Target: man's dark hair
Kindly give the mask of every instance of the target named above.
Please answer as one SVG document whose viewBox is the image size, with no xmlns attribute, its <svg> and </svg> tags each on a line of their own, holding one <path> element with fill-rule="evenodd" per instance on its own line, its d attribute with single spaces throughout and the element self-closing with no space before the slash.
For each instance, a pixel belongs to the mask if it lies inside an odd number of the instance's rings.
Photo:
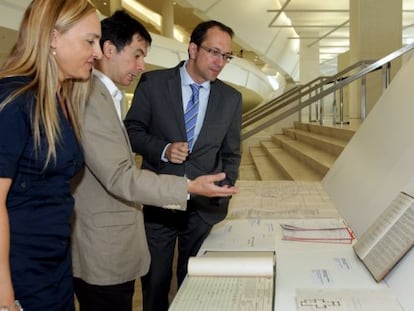
<svg viewBox="0 0 414 311">
<path fill-rule="evenodd" d="M 211 21 L 206 21 L 199 24 L 195 27 L 191 35 L 190 41 L 198 46 L 202 44 L 206 37 L 206 33 L 210 28 L 217 27 L 221 30 L 228 33 L 232 39 L 234 35 L 234 34 L 233 30 L 229 27 L 225 25 L 220 22 L 213 20 L 209 20 Z"/>
<path fill-rule="evenodd" d="M 123 48 L 131 43 L 134 35 L 137 34 L 150 45 L 151 45 L 152 40 L 151 36 L 145 27 L 139 22 L 123 10 L 118 10 L 111 16 L 102 20 L 101 22 L 102 34 L 100 41 L 101 48 L 103 48 L 104 42 L 109 41 L 114 45 L 119 53 Z"/>
</svg>

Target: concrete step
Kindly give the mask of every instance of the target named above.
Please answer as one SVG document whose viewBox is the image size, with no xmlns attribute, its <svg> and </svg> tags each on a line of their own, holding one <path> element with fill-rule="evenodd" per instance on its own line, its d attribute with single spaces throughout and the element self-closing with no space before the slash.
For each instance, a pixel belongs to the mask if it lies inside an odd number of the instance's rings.
<svg viewBox="0 0 414 311">
<path fill-rule="evenodd" d="M 310 132 L 305 130 L 293 128 L 283 128 L 283 134 L 289 137 L 313 146 L 317 148 L 328 152 L 336 157 L 338 157 L 345 147 L 347 143 L 346 140 L 324 135 L 318 133 Z"/>
<path fill-rule="evenodd" d="M 313 146 L 281 134 L 277 134 L 272 136 L 272 140 L 277 145 L 282 148 L 291 155 L 305 164 L 309 166 L 323 176 L 326 174 L 336 159 L 336 156 L 332 155 L 332 154 Z"/>
<path fill-rule="evenodd" d="M 241 180 L 260 180 L 260 177 L 255 166 L 253 159 L 249 150 L 241 154 L 241 161 L 239 169 L 239 174 L 238 179 Z"/>
<path fill-rule="evenodd" d="M 258 138 L 254 147 L 250 147 L 248 152 L 242 156 L 242 162 L 240 168 L 239 179 L 255 180 L 292 180 L 319 181 L 323 178 L 359 127 L 360 123 L 356 119 L 352 126 L 335 126 L 327 124 L 294 122 L 294 127 L 282 129 L 283 134 L 277 134 L 267 137 Z"/>
<path fill-rule="evenodd" d="M 293 156 L 287 151 L 282 148 L 278 147 L 278 145 L 272 141 L 265 141 L 261 143 L 263 149 L 271 160 L 273 166 L 277 166 L 280 171 L 286 176 L 285 179 L 290 180 L 315 181 L 320 181 L 324 176 L 310 167 L 305 163 L 299 159 Z"/>
<path fill-rule="evenodd" d="M 358 126 L 354 127 L 349 127 L 351 126 L 345 127 L 337 126 L 321 125 L 318 123 L 303 123 L 296 121 L 294 123 L 294 128 L 299 129 L 317 134 L 319 134 L 330 137 L 349 142 L 349 141 L 355 133 Z"/>
<path fill-rule="evenodd" d="M 241 180 L 261 180 L 260 176 L 254 164 L 241 164 L 239 168 L 239 174 L 238 179 Z"/>
<path fill-rule="evenodd" d="M 251 147 L 250 150 L 255 166 L 259 176 L 259 180 L 284 180 L 288 179 L 283 172 L 283 171 L 278 168 L 267 155 L 265 151 L 262 147 Z"/>
</svg>

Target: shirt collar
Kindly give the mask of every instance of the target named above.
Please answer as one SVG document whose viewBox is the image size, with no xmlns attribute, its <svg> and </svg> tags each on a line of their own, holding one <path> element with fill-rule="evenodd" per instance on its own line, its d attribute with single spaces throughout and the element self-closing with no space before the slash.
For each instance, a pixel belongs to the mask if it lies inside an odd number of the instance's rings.
<svg viewBox="0 0 414 311">
<path fill-rule="evenodd" d="M 94 68 L 93 73 L 105 86 L 106 87 L 113 98 L 117 98 L 118 94 L 122 94 L 121 92 L 115 84 L 110 78 L 100 71 Z"/>
<path fill-rule="evenodd" d="M 107 89 L 111 95 L 114 106 L 118 117 L 122 124 L 123 117 L 122 110 L 122 99 L 123 95 L 122 93 L 111 79 L 103 73 L 96 69 L 94 69 L 93 73 L 104 85 Z"/>
<path fill-rule="evenodd" d="M 192 84 L 196 83 L 191 77 L 187 70 L 186 66 L 188 62 L 188 60 L 184 62 L 184 63 L 180 68 L 180 73 L 182 81 L 182 85 L 185 86 L 189 86 Z M 201 84 L 200 84 L 204 89 L 209 90 L 210 88 L 210 81 L 206 81 Z"/>
</svg>

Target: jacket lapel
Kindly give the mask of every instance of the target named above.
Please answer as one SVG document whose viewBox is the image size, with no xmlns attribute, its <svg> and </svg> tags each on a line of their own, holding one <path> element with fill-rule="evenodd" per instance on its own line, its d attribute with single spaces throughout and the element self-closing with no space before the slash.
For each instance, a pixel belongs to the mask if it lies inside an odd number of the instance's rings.
<svg viewBox="0 0 414 311">
<path fill-rule="evenodd" d="M 178 125 L 183 138 L 186 139 L 186 133 L 184 119 L 183 103 L 182 94 L 181 79 L 179 69 L 182 65 L 181 62 L 171 73 L 171 75 L 168 81 L 168 92 L 167 97 L 173 110 L 175 119 L 177 120 L 176 124 Z"/>
<path fill-rule="evenodd" d="M 198 143 L 203 141 L 204 137 L 207 137 L 204 135 L 211 135 L 211 133 L 207 133 L 205 128 L 205 124 L 207 124 L 211 121 L 209 120 L 217 117 L 220 113 L 220 103 L 221 105 L 219 94 L 214 86 L 214 82 L 212 82 L 211 85 L 209 97 L 205 115 L 204 120 L 197 139 L 193 148 L 193 150 L 197 148 Z"/>
<path fill-rule="evenodd" d="M 99 79 L 100 78 L 95 77 L 97 85 L 99 86 L 99 91 L 101 95 L 103 100 L 102 101 L 103 105 L 107 105 L 105 109 L 102 109 L 102 113 L 105 113 L 105 119 L 109 122 L 115 126 L 119 127 L 123 134 L 123 136 L 128 145 L 130 144 L 129 139 L 127 132 L 125 128 L 119 119 L 118 116 L 113 99 L 111 95 L 105 86 Z"/>
</svg>

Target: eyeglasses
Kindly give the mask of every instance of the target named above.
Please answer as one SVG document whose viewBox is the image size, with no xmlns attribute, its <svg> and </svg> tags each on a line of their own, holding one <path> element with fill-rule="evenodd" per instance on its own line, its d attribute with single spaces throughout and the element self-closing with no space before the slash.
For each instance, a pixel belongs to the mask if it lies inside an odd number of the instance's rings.
<svg viewBox="0 0 414 311">
<path fill-rule="evenodd" d="M 220 51 L 216 49 L 208 48 L 201 45 L 198 46 L 201 48 L 212 56 L 217 58 L 221 58 L 220 57 L 227 62 L 230 62 L 233 58 L 233 56 L 231 54 L 227 53 L 223 53 Z"/>
</svg>

